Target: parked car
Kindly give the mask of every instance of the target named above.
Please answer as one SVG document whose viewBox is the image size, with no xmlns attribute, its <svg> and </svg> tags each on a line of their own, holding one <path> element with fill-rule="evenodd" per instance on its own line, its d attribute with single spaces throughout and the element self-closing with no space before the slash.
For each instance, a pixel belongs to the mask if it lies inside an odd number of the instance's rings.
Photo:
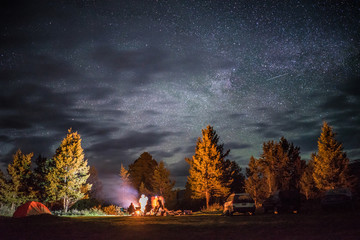
<svg viewBox="0 0 360 240">
<path fill-rule="evenodd" d="M 270 211 L 276 214 L 280 212 L 291 212 L 296 213 L 300 210 L 301 204 L 301 194 L 297 191 L 288 190 L 284 191 L 277 191 L 275 192 L 268 198 L 263 202 L 262 206 L 264 210 L 264 214 Z"/>
<path fill-rule="evenodd" d="M 227 199 L 224 205 L 224 214 L 227 215 L 232 215 L 236 212 L 241 213 L 247 213 L 251 215 L 254 214 L 256 209 L 254 200 L 251 198 L 249 194 L 245 193 L 232 193 Z"/>
<path fill-rule="evenodd" d="M 353 206 L 353 196 L 350 190 L 351 189 L 343 188 L 339 188 L 337 189 L 327 190 L 321 200 L 321 205 L 323 209 L 327 210 L 339 208 L 340 209 L 352 208 Z"/>
</svg>

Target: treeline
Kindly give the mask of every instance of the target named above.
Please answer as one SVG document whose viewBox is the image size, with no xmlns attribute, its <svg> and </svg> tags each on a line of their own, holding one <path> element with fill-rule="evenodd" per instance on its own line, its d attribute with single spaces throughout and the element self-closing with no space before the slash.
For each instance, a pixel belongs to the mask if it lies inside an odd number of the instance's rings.
<svg viewBox="0 0 360 240">
<path fill-rule="evenodd" d="M 123 184 L 131 186 L 139 192 L 139 195 L 144 194 L 150 196 L 158 195 L 164 197 L 167 208 L 173 209 L 182 208 L 187 209 L 200 207 L 201 199 L 205 198 L 208 206 L 211 199 L 209 198 L 214 197 L 218 200 L 232 192 L 242 192 L 244 189 L 244 176 L 241 172 L 241 169 L 237 163 L 225 158 L 229 155 L 230 150 L 224 151 L 224 144 L 219 144 L 219 137 L 211 126 L 209 126 L 201 132 L 203 132 L 203 139 L 199 138 L 197 144 L 194 157 L 191 159 L 185 158 L 190 165 L 190 173 L 186 187 L 185 199 L 179 199 L 178 195 L 181 191 L 173 189 L 175 183 L 171 178 L 170 172 L 165 166 L 163 162 L 158 163 L 149 153 L 145 152 L 133 163 L 129 165 L 128 170 L 123 166 L 121 166 L 120 174 Z M 200 203 L 199 201 L 192 199 L 200 199 Z"/>
<path fill-rule="evenodd" d="M 12 209 L 27 201 L 40 201 L 47 204 L 48 206 L 61 205 L 66 213 L 70 206 L 80 199 L 86 197 L 86 193 L 91 192 L 91 184 L 87 183 L 89 176 L 89 167 L 87 162 L 84 158 L 84 154 L 81 145 L 81 139 L 79 134 L 69 129 L 67 136 L 63 140 L 52 158 L 48 159 L 40 156 L 35 160 L 36 166 L 32 171 L 32 161 L 33 153 L 25 154 L 18 150 L 13 156 L 13 162 L 8 165 L 7 171 L 9 176 L 7 178 L 0 170 L 0 205 L 11 205 Z"/>
<path fill-rule="evenodd" d="M 144 194 L 149 196 L 160 195 L 164 197 L 169 208 L 198 209 L 205 204 L 208 209 L 212 203 L 221 204 L 230 193 L 237 192 L 246 192 L 250 194 L 258 205 L 277 190 L 293 190 L 301 192 L 308 199 L 318 198 L 324 191 L 341 187 L 354 188 L 358 180 L 350 172 L 348 159 L 341 143 L 337 142 L 332 128 L 324 121 L 321 134 L 318 140 L 318 152 L 311 154 L 311 159 L 307 162 L 300 158 L 300 147 L 295 146 L 282 136 L 279 142 L 271 141 L 263 143 L 262 152 L 258 159 L 251 157 L 244 177 L 241 167 L 235 162 L 228 159 L 230 150 L 224 150 L 224 145 L 219 142 L 220 138 L 212 126 L 208 126 L 202 130 L 202 136 L 198 138 L 192 158 L 184 158 L 189 165 L 189 173 L 184 193 L 173 189 L 175 183 L 172 179 L 170 172 L 162 161 L 158 162 L 146 151 L 126 169 L 122 164 L 119 174 L 122 180 L 123 187 L 129 186 L 137 190 L 139 195 Z M 13 163 L 9 164 L 7 169 L 8 178 L 0 170 L 0 204 L 11 205 L 13 208 L 29 200 L 35 200 L 40 201 L 51 207 L 61 205 L 65 212 L 77 201 L 85 198 L 100 199 L 101 183 L 97 177 L 97 173 L 94 167 L 89 167 L 87 162 L 84 158 L 80 135 L 70 129 L 51 159 L 44 158 L 40 156 L 35 160 L 36 166 L 33 171 L 31 167 L 33 154 L 23 154 L 19 149 L 13 156 Z"/>
<path fill-rule="evenodd" d="M 251 195 L 258 206 L 274 192 L 280 190 L 289 190 L 298 191 L 305 195 L 306 199 L 313 199 L 318 197 L 327 190 L 337 188 L 347 188 L 354 189 L 357 183 L 356 177 L 350 174 L 349 164 L 349 160 L 343 150 L 342 144 L 336 141 L 335 134 L 330 126 L 325 121 L 322 127 L 322 131 L 318 141 L 318 152 L 312 154 L 311 159 L 308 163 L 300 158 L 300 147 L 295 146 L 282 136 L 279 142 L 274 141 L 270 141 L 263 143 L 262 152 L 261 156 L 257 159 L 251 156 L 246 173 L 246 178 L 241 184 L 241 176 L 240 169 L 235 162 L 224 161 L 224 157 L 229 153 L 229 149 L 224 155 L 223 144 L 219 145 L 219 138 L 214 129 L 210 126 L 202 130 L 202 137 L 198 139 L 194 156 L 190 159 L 186 159 L 190 166 L 189 174 L 186 189 L 188 198 L 195 199 L 206 199 L 206 206 L 209 207 L 209 203 L 220 202 L 231 192 L 241 192 L 241 188 L 233 189 L 232 185 L 236 180 L 240 180 L 237 186 L 244 186 L 243 190 Z M 229 163 L 236 167 L 228 169 Z"/>
<path fill-rule="evenodd" d="M 170 172 L 165 166 L 164 162 L 160 161 L 159 164 L 148 152 L 144 152 L 133 163 L 129 165 L 128 170 L 121 164 L 120 174 L 119 174 L 122 180 L 123 187 L 130 186 L 138 191 L 139 195 L 144 194 L 148 196 L 163 196 L 168 205 L 174 207 L 176 204 L 176 193 L 173 189 L 175 182 L 171 179 Z"/>
</svg>

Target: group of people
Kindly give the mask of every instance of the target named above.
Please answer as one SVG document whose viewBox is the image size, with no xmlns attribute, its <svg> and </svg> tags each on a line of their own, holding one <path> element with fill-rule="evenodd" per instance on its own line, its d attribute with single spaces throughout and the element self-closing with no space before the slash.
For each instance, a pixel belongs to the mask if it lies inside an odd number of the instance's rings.
<svg viewBox="0 0 360 240">
<path fill-rule="evenodd" d="M 140 211 L 139 215 L 162 215 L 164 214 L 166 210 L 164 206 L 164 198 L 161 196 L 155 196 L 151 197 L 151 201 L 149 203 L 149 199 L 143 194 L 142 194 L 140 199 L 139 200 L 140 207 Z M 136 209 L 133 203 L 132 202 L 128 208 L 128 212 L 130 215 L 134 215 L 138 213 L 136 213 Z"/>
</svg>

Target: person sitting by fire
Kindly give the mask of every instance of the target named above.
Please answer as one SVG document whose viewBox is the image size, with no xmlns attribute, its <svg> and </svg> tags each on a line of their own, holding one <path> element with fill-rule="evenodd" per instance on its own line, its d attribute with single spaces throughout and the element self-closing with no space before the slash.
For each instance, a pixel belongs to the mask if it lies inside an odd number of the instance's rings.
<svg viewBox="0 0 360 240">
<path fill-rule="evenodd" d="M 132 202 L 131 201 L 130 207 L 129 205 L 127 212 L 128 210 L 129 215 L 131 215 L 135 213 L 135 208 Z"/>
<path fill-rule="evenodd" d="M 151 202 L 152 210 L 154 210 L 156 208 L 158 200 L 158 197 L 156 196 L 152 196 L 151 198 Z"/>
<path fill-rule="evenodd" d="M 153 208 L 152 207 L 151 201 L 148 201 L 146 205 L 144 215 L 151 215 L 151 212 Z"/>
<path fill-rule="evenodd" d="M 153 212 L 154 215 L 157 215 L 158 213 L 162 214 L 164 211 L 165 210 L 164 205 L 164 198 L 161 196 L 155 196 L 155 198 L 152 198 Z"/>
</svg>

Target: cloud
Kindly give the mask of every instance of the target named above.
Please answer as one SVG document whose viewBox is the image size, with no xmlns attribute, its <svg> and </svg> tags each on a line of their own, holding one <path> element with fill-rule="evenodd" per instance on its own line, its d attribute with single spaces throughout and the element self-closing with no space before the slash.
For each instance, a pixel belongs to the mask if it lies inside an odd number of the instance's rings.
<svg viewBox="0 0 360 240">
<path fill-rule="evenodd" d="M 244 116 L 245 118 L 245 114 L 239 113 L 234 113 L 232 114 L 228 114 L 228 118 L 236 120 L 241 120 Z"/>
<path fill-rule="evenodd" d="M 342 142 L 345 149 L 356 154 L 355 150 L 359 148 L 358 141 L 356 136 L 360 136 L 360 94 L 360 72 L 356 75 L 352 74 L 345 79 L 343 84 L 339 86 L 339 91 L 337 93 L 322 99 L 322 101 L 319 105 L 319 111 L 322 112 L 327 113 L 324 118 L 333 128 L 334 132 L 338 133 L 337 139 Z M 354 65 L 359 65 L 360 60 L 358 56 L 352 60 Z M 357 155 L 349 154 L 350 158 Z"/>
<path fill-rule="evenodd" d="M 177 153 L 181 152 L 182 148 L 180 147 L 174 147 L 176 148 L 167 149 L 167 151 L 163 150 L 159 150 L 151 151 L 151 155 L 159 162 L 160 160 L 161 162 L 163 158 L 170 158 L 176 155 Z"/>
<path fill-rule="evenodd" d="M 171 173 L 171 175 L 178 177 L 182 177 L 190 175 L 189 174 L 189 164 L 183 159 L 175 163 L 171 164 L 169 164 L 169 169 Z"/>
<path fill-rule="evenodd" d="M 145 132 L 147 133 L 133 131 L 129 131 L 125 136 L 120 138 L 114 139 L 109 139 L 93 145 L 89 148 L 89 152 L 90 151 L 102 152 L 115 149 L 123 150 L 134 149 L 144 148 L 159 145 L 164 142 L 166 137 L 173 135 L 173 133 L 169 132 L 160 132 L 162 133 L 154 132 Z"/>
<path fill-rule="evenodd" d="M 231 142 L 224 144 L 225 149 L 246 149 L 251 147 L 251 145 L 250 144 L 242 143 L 243 144 L 236 142 Z"/>
</svg>

